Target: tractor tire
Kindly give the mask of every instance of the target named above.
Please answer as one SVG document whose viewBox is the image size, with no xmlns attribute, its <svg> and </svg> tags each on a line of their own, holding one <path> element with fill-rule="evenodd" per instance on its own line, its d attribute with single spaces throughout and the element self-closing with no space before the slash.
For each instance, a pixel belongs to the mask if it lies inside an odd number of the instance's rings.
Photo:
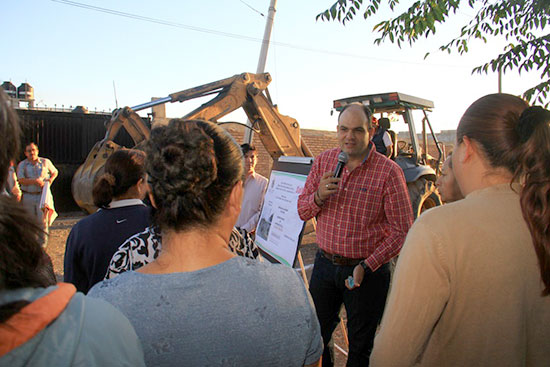
<svg viewBox="0 0 550 367">
<path fill-rule="evenodd" d="M 413 182 L 407 183 L 414 216 L 415 219 L 424 211 L 436 206 L 442 205 L 441 199 L 438 192 L 436 191 L 436 187 L 434 182 L 423 177 Z"/>
</svg>

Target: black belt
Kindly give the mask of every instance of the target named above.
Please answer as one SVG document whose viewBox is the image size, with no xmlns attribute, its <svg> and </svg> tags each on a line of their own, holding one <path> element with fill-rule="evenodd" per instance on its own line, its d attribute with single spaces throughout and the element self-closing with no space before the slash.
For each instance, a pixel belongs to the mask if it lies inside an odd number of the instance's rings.
<svg viewBox="0 0 550 367">
<path fill-rule="evenodd" d="M 335 265 L 348 266 L 354 266 L 360 263 L 363 259 L 364 258 L 349 258 L 339 255 L 335 254 L 331 254 L 323 250 L 320 250 L 321 254 Z"/>
</svg>

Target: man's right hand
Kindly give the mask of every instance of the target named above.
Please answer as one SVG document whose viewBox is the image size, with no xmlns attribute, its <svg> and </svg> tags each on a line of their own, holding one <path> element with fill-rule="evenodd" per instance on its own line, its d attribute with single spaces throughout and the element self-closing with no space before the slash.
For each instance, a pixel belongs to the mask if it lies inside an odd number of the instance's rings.
<svg viewBox="0 0 550 367">
<path fill-rule="evenodd" d="M 324 201 L 331 195 L 338 192 L 338 185 L 341 179 L 334 177 L 334 172 L 329 171 L 329 172 L 324 173 L 320 181 L 318 189 L 318 193 L 320 200 Z"/>
<path fill-rule="evenodd" d="M 44 180 L 41 178 L 37 178 L 35 181 L 35 185 L 39 186 L 41 189 L 44 185 Z"/>
</svg>

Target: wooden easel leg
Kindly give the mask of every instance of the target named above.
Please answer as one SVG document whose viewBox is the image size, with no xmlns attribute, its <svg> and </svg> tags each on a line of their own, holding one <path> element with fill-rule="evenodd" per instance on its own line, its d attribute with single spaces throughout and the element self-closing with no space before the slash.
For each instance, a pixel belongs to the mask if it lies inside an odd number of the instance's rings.
<svg viewBox="0 0 550 367">
<path fill-rule="evenodd" d="M 344 340 L 346 344 L 346 348 L 349 349 L 349 344 L 347 332 L 346 325 L 345 327 L 344 321 L 341 317 L 340 319 L 340 325 L 341 329 L 344 339 Z M 346 355 L 348 354 L 346 353 L 345 353 Z"/>
<path fill-rule="evenodd" d="M 303 279 L 307 289 L 309 289 L 309 284 L 306 273 L 304 265 L 302 256 L 300 250 L 298 250 L 298 252 L 297 256 L 300 266 Z"/>
</svg>

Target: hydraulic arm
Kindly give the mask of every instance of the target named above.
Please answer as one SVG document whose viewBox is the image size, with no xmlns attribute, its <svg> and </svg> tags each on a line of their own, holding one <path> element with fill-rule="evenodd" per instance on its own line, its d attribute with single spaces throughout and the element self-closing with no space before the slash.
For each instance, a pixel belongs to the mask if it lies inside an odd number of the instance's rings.
<svg viewBox="0 0 550 367">
<path fill-rule="evenodd" d="M 299 125 L 297 121 L 291 117 L 280 114 L 269 98 L 267 87 L 271 81 L 269 73 L 258 74 L 244 73 L 235 76 L 171 94 L 166 97 L 132 107 L 125 107 L 114 111 L 110 121 L 106 125 L 107 131 L 104 139 L 95 144 L 84 162 L 77 170 L 73 178 L 72 185 L 73 196 L 78 205 L 89 212 L 96 211 L 91 194 L 95 178 L 102 174 L 105 162 L 112 153 L 121 147 L 113 141 L 121 127 L 126 129 L 137 147 L 148 138 L 150 132 L 147 126 L 136 112 L 145 109 L 164 103 L 182 102 L 197 98 L 213 95 L 213 98 L 196 109 L 185 115 L 182 119 L 200 119 L 216 122 L 224 116 L 240 108 L 244 110 L 254 129 L 259 131 L 259 137 L 266 149 L 273 159 L 277 159 L 280 155 L 291 156 L 312 156 L 311 152 L 301 138 Z"/>
</svg>

